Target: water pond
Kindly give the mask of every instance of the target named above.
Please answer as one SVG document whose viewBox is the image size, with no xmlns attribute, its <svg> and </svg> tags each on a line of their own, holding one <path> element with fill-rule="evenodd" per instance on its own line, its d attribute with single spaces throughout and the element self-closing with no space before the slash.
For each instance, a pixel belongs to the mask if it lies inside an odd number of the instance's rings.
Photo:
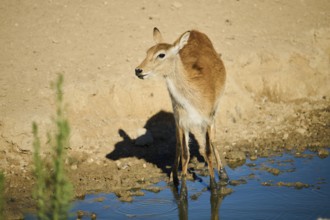
<svg viewBox="0 0 330 220">
<path fill-rule="evenodd" d="M 288 154 L 267 158 L 260 158 L 254 161 L 249 160 L 243 165 L 233 169 L 227 168 L 228 173 L 232 181 L 225 187 L 221 187 L 222 192 L 228 193 L 227 195 L 221 194 L 212 194 L 209 189 L 209 177 L 199 176 L 197 181 L 186 180 L 187 198 L 182 198 L 176 190 L 165 182 L 160 182 L 155 186 L 163 189 L 157 192 L 145 191 L 143 196 L 135 196 L 132 202 L 120 202 L 115 194 L 87 194 L 84 200 L 75 201 L 72 210 L 75 216 L 71 219 L 77 219 L 77 212 L 80 216 L 79 219 L 103 219 L 178 219 L 315 219 L 330 218 L 330 157 L 322 159 L 312 152 L 307 151 L 298 155 Z"/>
</svg>

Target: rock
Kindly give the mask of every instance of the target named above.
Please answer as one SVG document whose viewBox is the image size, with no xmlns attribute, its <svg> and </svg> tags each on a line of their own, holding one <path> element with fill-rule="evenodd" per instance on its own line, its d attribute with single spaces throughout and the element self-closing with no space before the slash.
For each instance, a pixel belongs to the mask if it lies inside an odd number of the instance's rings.
<svg viewBox="0 0 330 220">
<path fill-rule="evenodd" d="M 77 213 L 77 218 L 79 219 L 83 218 L 84 214 L 84 211 L 80 210 L 78 210 Z"/>
<path fill-rule="evenodd" d="M 276 168 L 266 168 L 266 171 L 276 176 L 278 176 L 280 174 L 280 170 Z"/>
<path fill-rule="evenodd" d="M 156 193 L 160 192 L 162 189 L 162 188 L 154 186 L 150 186 L 145 188 L 144 189 L 151 192 Z"/>
<path fill-rule="evenodd" d="M 248 175 L 248 179 L 253 179 L 257 176 L 253 173 L 252 173 Z"/>
<path fill-rule="evenodd" d="M 119 171 L 121 168 L 121 161 L 115 161 L 115 163 Z"/>
<path fill-rule="evenodd" d="M 251 161 L 257 160 L 258 159 L 257 155 L 251 155 L 250 158 Z"/>
<path fill-rule="evenodd" d="M 130 195 L 133 196 L 144 196 L 145 194 L 143 191 L 139 190 L 135 191 L 130 192 Z"/>
<path fill-rule="evenodd" d="M 97 198 L 96 198 L 92 201 L 97 202 L 103 202 L 105 199 L 105 197 L 99 197 Z"/>
<path fill-rule="evenodd" d="M 97 218 L 97 217 L 96 213 L 92 212 L 91 216 L 91 220 L 96 220 Z"/>
<path fill-rule="evenodd" d="M 115 193 L 115 194 L 118 198 L 120 201 L 125 202 L 132 202 L 133 200 L 132 196 L 131 196 L 129 191 L 118 191 L 116 192 Z"/>
<path fill-rule="evenodd" d="M 249 163 L 247 164 L 246 165 L 246 166 L 251 167 L 256 167 L 258 165 L 254 163 Z"/>
<path fill-rule="evenodd" d="M 295 182 L 294 187 L 297 189 L 308 188 L 309 186 L 309 184 L 307 184 L 299 182 Z"/>
<path fill-rule="evenodd" d="M 228 152 L 226 156 L 227 159 L 234 162 L 246 160 L 246 157 L 244 152 L 240 151 L 230 151 L 232 152 Z"/>
<path fill-rule="evenodd" d="M 318 156 L 323 159 L 324 158 L 328 157 L 329 155 L 329 151 L 327 149 L 323 148 L 322 148 L 318 150 Z"/>
<path fill-rule="evenodd" d="M 272 182 L 270 181 L 264 181 L 266 182 L 262 182 L 261 185 L 264 186 L 272 186 Z"/>
<path fill-rule="evenodd" d="M 308 184 L 303 183 L 299 182 L 283 182 L 279 181 L 281 182 L 276 183 L 276 185 L 281 187 L 282 186 L 289 187 L 293 187 L 297 189 L 307 188 L 311 186 Z"/>
<path fill-rule="evenodd" d="M 230 179 L 229 184 L 233 186 L 237 186 L 242 184 L 246 184 L 247 182 L 247 181 L 243 179 L 238 179 L 240 180 L 231 180 Z"/>
<path fill-rule="evenodd" d="M 115 162 L 118 170 L 124 170 L 131 167 L 130 163 L 125 163 L 118 160 L 116 161 Z"/>
<path fill-rule="evenodd" d="M 154 140 L 152 135 L 150 131 L 144 128 L 139 128 L 137 131 L 137 138 L 135 140 L 135 145 L 140 146 L 149 146 L 153 144 Z"/>
<path fill-rule="evenodd" d="M 242 151 L 231 151 L 230 153 L 229 151 L 225 157 L 227 160 L 228 165 L 233 168 L 240 166 L 241 166 L 245 163 L 246 159 L 246 156 L 244 152 Z"/>
</svg>

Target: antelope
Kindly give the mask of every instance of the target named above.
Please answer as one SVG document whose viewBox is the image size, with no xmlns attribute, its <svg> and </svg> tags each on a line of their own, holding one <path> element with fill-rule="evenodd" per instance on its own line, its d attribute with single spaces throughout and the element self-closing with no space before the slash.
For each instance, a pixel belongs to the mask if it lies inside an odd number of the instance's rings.
<svg viewBox="0 0 330 220">
<path fill-rule="evenodd" d="M 198 127 L 202 133 L 203 137 L 203 142 L 200 146 L 199 150 L 207 163 L 211 179 L 211 183 L 214 182 L 214 173 L 212 161 L 212 155 L 215 156 L 218 171 L 221 180 L 228 180 L 228 176 L 222 163 L 218 152 L 213 145 L 215 136 L 215 116 L 218 110 L 219 102 L 224 90 L 226 78 L 226 73 L 224 65 L 207 35 L 196 30 L 185 31 L 173 44 L 165 43 L 159 30 L 154 27 L 153 34 L 153 38 L 156 44 L 147 50 L 146 58 L 142 62 L 135 70 L 136 76 L 141 79 L 146 79 L 153 76 L 160 76 L 164 78 L 171 98 L 176 126 L 176 154 L 172 171 L 174 183 L 178 184 L 178 170 L 180 159 L 182 168 L 181 176 L 185 177 L 187 173 L 187 169 L 190 158 L 189 145 L 189 133 L 192 127 Z"/>
</svg>

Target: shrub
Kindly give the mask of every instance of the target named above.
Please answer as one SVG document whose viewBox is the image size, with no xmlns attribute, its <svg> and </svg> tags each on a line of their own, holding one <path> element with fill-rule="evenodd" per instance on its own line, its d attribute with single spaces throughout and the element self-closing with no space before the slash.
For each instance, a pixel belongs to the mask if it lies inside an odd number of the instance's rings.
<svg viewBox="0 0 330 220">
<path fill-rule="evenodd" d="M 68 219 L 68 214 L 70 207 L 70 202 L 72 198 L 73 192 L 72 186 L 67 178 L 65 170 L 65 162 L 66 150 L 69 146 L 69 135 L 70 131 L 69 124 L 64 114 L 63 93 L 62 89 L 63 83 L 63 76 L 59 75 L 57 82 L 54 84 L 56 95 L 56 118 L 55 116 L 56 131 L 52 134 L 48 134 L 48 143 L 52 150 L 52 157 L 50 167 L 46 171 L 46 162 L 41 159 L 40 152 L 41 145 L 38 135 L 38 127 L 36 123 L 33 123 L 33 135 L 34 139 L 33 143 L 34 151 L 33 157 L 34 163 L 34 173 L 36 181 L 36 187 L 34 193 L 34 198 L 36 199 L 37 211 L 37 218 L 40 220 L 49 220 L 47 219 L 57 220 Z"/>
</svg>

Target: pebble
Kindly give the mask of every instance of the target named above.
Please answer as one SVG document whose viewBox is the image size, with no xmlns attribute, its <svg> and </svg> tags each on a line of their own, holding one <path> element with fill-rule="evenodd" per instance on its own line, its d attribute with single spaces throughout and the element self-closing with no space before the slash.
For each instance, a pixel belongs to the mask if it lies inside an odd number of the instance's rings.
<svg viewBox="0 0 330 220">
<path fill-rule="evenodd" d="M 160 192 L 162 189 L 159 187 L 154 186 L 150 186 L 145 188 L 144 189 L 151 192 L 156 193 Z"/>
<path fill-rule="evenodd" d="M 276 176 L 278 176 L 280 174 L 280 170 L 276 168 L 267 168 L 266 171 Z"/>
<path fill-rule="evenodd" d="M 116 165 L 119 171 L 121 168 L 121 161 L 115 161 Z"/>
<path fill-rule="evenodd" d="M 124 196 L 126 197 L 121 197 L 118 199 L 122 202 L 132 202 L 133 200 L 134 199 L 130 196 Z"/>
<path fill-rule="evenodd" d="M 96 220 L 97 218 L 96 212 L 95 214 L 94 211 L 91 215 L 91 220 Z"/>
<path fill-rule="evenodd" d="M 103 202 L 105 199 L 105 197 L 97 197 L 99 198 L 95 198 L 94 201 L 95 202 Z"/>
<path fill-rule="evenodd" d="M 115 161 L 116 165 L 118 170 L 124 170 L 131 167 L 132 165 L 130 162 L 126 163 L 128 162 L 121 161 L 117 160 L 119 161 Z"/>
<path fill-rule="evenodd" d="M 77 213 L 77 218 L 80 219 L 84 216 L 84 211 L 80 210 L 78 210 Z"/>
<path fill-rule="evenodd" d="M 243 179 L 238 179 L 240 180 L 233 180 L 229 181 L 229 184 L 233 186 L 237 186 L 242 184 L 246 184 L 247 182 L 247 181 Z"/>
<path fill-rule="evenodd" d="M 131 192 L 130 195 L 133 196 L 143 196 L 146 194 L 142 191 L 140 190 L 136 190 L 138 191 Z"/>
<path fill-rule="evenodd" d="M 325 158 L 329 156 L 329 151 L 326 149 L 324 148 L 322 148 L 318 150 L 318 156 L 321 158 Z"/>
<path fill-rule="evenodd" d="M 307 188 L 311 186 L 308 184 L 303 183 L 299 182 L 279 182 L 275 185 L 280 186 L 293 187 L 297 189 Z"/>
<path fill-rule="evenodd" d="M 133 200 L 132 196 L 131 196 L 129 191 L 117 191 L 119 192 L 115 192 L 115 194 L 118 198 L 120 201 L 125 202 L 132 202 Z"/>
<path fill-rule="evenodd" d="M 257 160 L 258 159 L 257 155 L 251 155 L 250 158 L 251 161 Z"/>
<path fill-rule="evenodd" d="M 261 185 L 264 186 L 272 186 L 272 185 L 271 181 L 264 181 L 266 182 L 262 182 Z"/>
<path fill-rule="evenodd" d="M 75 164 L 70 167 L 72 170 L 77 170 L 77 165 Z"/>
<path fill-rule="evenodd" d="M 251 167 L 256 167 L 258 165 L 254 163 L 247 163 L 246 166 Z"/>
<path fill-rule="evenodd" d="M 244 152 L 240 151 L 230 151 L 232 152 L 228 152 L 228 154 L 226 156 L 228 160 L 237 161 L 247 160 L 246 159 L 246 157 Z"/>
</svg>

